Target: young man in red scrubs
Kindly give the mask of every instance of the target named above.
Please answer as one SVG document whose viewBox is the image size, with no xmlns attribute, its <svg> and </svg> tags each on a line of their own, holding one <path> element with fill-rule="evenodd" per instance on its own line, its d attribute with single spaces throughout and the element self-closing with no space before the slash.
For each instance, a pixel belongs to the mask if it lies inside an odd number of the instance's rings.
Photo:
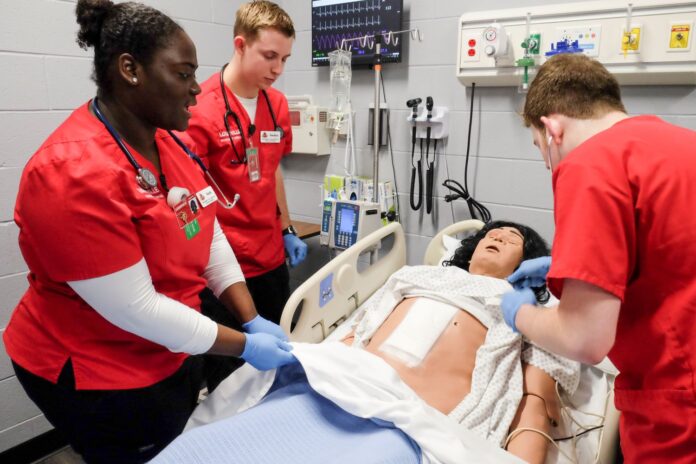
<svg viewBox="0 0 696 464">
<path fill-rule="evenodd" d="M 78 0 L 76 7 L 79 45 L 85 48 L 93 47 L 97 97 L 75 110 L 29 160 L 21 178 L 15 211 L 20 247 L 29 269 L 29 288 L 13 313 L 2 338 L 20 384 L 50 422 L 88 463 L 143 463 L 151 459 L 181 432 L 196 403 L 203 378 L 199 354 L 241 357 L 260 370 L 294 362 L 281 328 L 258 316 L 233 253 L 218 224 L 216 195 L 184 144 L 170 131 L 185 130 L 200 89 L 194 77 L 197 61 L 194 44 L 180 26 L 159 11 L 136 2 L 115 3 L 106 0 Z M 235 331 L 200 314 L 199 294 L 207 285 L 236 316 L 246 333 Z"/>
<path fill-rule="evenodd" d="M 229 199 L 239 195 L 234 209 L 218 209 L 218 220 L 238 259 L 258 311 L 263 317 L 278 323 L 289 294 L 289 276 L 284 257 L 287 251 L 291 267 L 299 264 L 306 257 L 307 245 L 298 238 L 290 223 L 280 160 L 292 150 L 292 137 L 286 97 L 271 86 L 281 74 L 290 55 L 295 33 L 291 18 L 275 3 L 263 0 L 246 3 L 237 10 L 234 28 L 234 54 L 230 62 L 201 85 L 202 90 L 186 133 L 196 142 L 197 152 L 203 159 Z M 219 320 L 225 321 L 225 313 L 217 308 L 214 299 L 203 293 L 204 311 Z"/>
<path fill-rule="evenodd" d="M 601 64 L 583 55 L 559 55 L 542 65 L 529 90 L 523 115 L 553 177 L 556 228 L 551 260 L 543 258 L 524 263 L 509 279 L 516 286 L 531 284 L 547 275 L 551 292 L 561 299 L 558 306 L 549 310 L 535 307 L 532 290 L 524 288 L 504 296 L 502 307 L 506 322 L 539 346 L 586 363 L 597 363 L 607 355 L 620 371 L 615 384 L 615 403 L 621 413 L 620 430 L 622 449 L 627 463 L 696 463 L 696 241 L 693 234 L 696 229 L 696 132 L 671 125 L 652 115 L 628 117 L 621 101 L 618 82 Z"/>
</svg>

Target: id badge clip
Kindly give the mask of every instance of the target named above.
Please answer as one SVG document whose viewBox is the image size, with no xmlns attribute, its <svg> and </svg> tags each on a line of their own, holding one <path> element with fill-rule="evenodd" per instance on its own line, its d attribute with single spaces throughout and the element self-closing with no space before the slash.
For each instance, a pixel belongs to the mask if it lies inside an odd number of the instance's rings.
<svg viewBox="0 0 696 464">
<path fill-rule="evenodd" d="M 246 149 L 246 153 L 248 172 L 250 182 L 255 182 L 259 181 L 261 177 L 259 156 L 257 147 L 250 147 Z"/>
<path fill-rule="evenodd" d="M 200 232 L 200 226 L 197 218 L 200 216 L 202 207 L 195 195 L 189 195 L 186 199 L 177 204 L 174 208 L 175 213 L 179 227 L 184 230 L 187 240 L 189 240 Z"/>
</svg>

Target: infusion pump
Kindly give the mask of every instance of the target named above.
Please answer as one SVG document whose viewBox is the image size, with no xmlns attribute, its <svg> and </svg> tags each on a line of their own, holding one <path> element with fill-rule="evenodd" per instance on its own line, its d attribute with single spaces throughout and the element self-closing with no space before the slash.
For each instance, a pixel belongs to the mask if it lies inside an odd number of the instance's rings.
<svg viewBox="0 0 696 464">
<path fill-rule="evenodd" d="M 324 199 L 320 237 L 320 243 L 330 248 L 345 249 L 351 246 L 364 237 L 377 230 L 382 226 L 379 207 L 377 203 L 360 201 L 338 200 L 331 198 Z"/>
<path fill-rule="evenodd" d="M 288 96 L 289 114 L 293 139 L 292 153 L 320 155 L 329 155 L 331 151 L 330 138 L 330 134 L 327 125 L 327 109 L 316 106 L 312 102 L 312 97 L 308 95 L 301 96 Z"/>
</svg>

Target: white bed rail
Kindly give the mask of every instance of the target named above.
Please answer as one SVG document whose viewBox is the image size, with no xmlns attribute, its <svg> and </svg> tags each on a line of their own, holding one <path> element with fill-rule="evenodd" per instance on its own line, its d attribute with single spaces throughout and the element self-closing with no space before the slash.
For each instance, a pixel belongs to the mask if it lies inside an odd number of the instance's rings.
<svg viewBox="0 0 696 464">
<path fill-rule="evenodd" d="M 323 340 L 361 304 L 381 286 L 389 276 L 406 264 L 406 252 L 404 231 L 399 223 L 392 223 L 372 233 L 343 252 L 324 266 L 294 291 L 284 308 L 280 323 L 281 327 L 288 333 L 291 341 L 318 342 Z M 392 249 L 362 272 L 358 272 L 358 262 L 360 255 L 370 250 L 377 244 L 390 236 L 394 237 Z M 293 331 L 290 330 L 295 313 L 300 308 L 302 309 Z"/>
</svg>

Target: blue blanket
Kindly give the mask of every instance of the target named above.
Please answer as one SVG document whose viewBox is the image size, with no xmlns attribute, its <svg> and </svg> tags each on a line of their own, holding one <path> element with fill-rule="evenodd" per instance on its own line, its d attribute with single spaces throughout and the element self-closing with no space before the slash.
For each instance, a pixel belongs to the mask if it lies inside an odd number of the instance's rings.
<svg viewBox="0 0 696 464">
<path fill-rule="evenodd" d="M 271 390 L 261 403 L 235 416 L 186 432 L 175 440 L 151 462 L 158 464 L 180 463 L 185 464 L 205 463 L 264 464 L 362 463 L 367 464 L 417 464 L 421 462 L 420 448 L 409 437 L 390 423 L 353 416 L 312 390 L 300 365 L 296 364 L 281 369 Z"/>
</svg>

